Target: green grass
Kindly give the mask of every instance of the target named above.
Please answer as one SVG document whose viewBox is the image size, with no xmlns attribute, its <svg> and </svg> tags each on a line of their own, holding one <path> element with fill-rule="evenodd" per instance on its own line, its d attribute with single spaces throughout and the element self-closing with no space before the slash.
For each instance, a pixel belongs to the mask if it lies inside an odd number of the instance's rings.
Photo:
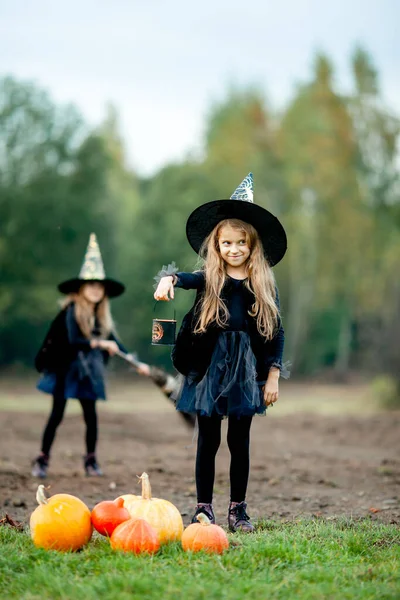
<svg viewBox="0 0 400 600">
<path fill-rule="evenodd" d="M 367 520 L 357 522 L 346 520 L 333 522 L 316 520 L 281 524 L 270 522 L 260 523 L 256 534 L 231 536 L 232 547 L 221 557 L 198 554 L 184 553 L 178 544 L 166 545 L 156 557 L 137 556 L 114 553 L 105 539 L 95 539 L 80 553 L 60 553 L 35 549 L 27 533 L 20 533 L 4 527 L 0 527 L 0 599 L 17 598 L 21 600 L 72 599 L 96 600 L 169 599 L 273 599 L 319 600 L 400 599 L 400 531 L 398 527 L 378 524 Z"/>
<path fill-rule="evenodd" d="M 360 415 L 375 414 L 383 410 L 379 400 L 379 394 L 375 394 L 368 384 L 352 385 L 338 385 L 283 382 L 281 387 L 279 405 L 276 409 L 269 411 L 269 417 L 279 417 L 300 412 L 327 415 L 338 415 L 349 414 Z M 101 411 L 112 413 L 174 413 L 175 410 L 171 402 L 167 401 L 158 388 L 148 380 L 136 379 L 120 381 L 116 378 L 110 378 L 108 388 L 108 403 L 99 403 Z M 0 385 L 0 412 L 15 411 L 27 413 L 34 413 L 47 414 L 51 404 L 51 397 L 36 390 L 37 378 L 28 375 L 21 379 L 9 378 L 3 378 Z M 81 408 L 77 402 L 72 401 L 67 404 L 67 414 L 81 414 Z"/>
</svg>

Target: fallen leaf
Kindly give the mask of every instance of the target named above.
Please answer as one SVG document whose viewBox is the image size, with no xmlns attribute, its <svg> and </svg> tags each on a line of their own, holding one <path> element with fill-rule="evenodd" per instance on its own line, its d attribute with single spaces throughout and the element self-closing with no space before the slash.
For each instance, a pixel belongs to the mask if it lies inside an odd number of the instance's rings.
<svg viewBox="0 0 400 600">
<path fill-rule="evenodd" d="M 14 521 L 7 513 L 4 518 L 0 519 L 0 526 L 9 526 L 20 531 L 23 531 L 23 526 L 22 522 Z"/>
</svg>

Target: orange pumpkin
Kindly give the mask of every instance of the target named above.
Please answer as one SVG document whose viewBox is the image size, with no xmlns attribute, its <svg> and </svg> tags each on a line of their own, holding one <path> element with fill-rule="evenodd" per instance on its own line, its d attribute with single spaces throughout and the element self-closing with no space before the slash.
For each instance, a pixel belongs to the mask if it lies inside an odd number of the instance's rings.
<svg viewBox="0 0 400 600">
<path fill-rule="evenodd" d="M 132 552 L 136 554 L 145 553 L 153 554 L 159 550 L 160 546 L 159 538 L 156 531 L 144 519 L 129 519 L 117 527 L 113 532 L 110 539 L 111 547 L 115 550 L 120 550 L 126 552 Z"/>
<path fill-rule="evenodd" d="M 147 473 L 143 473 L 140 478 L 142 482 L 142 497 L 125 505 L 129 512 L 132 518 L 144 519 L 155 529 L 159 536 L 161 544 L 169 541 L 180 540 L 183 530 L 183 523 L 182 518 L 177 508 L 170 502 L 166 500 L 156 498 L 152 498 L 150 482 Z"/>
<path fill-rule="evenodd" d="M 30 526 L 31 536 L 35 545 L 47 549 L 54 549 L 64 551 L 77 550 L 89 543 L 92 533 L 92 527 L 90 511 L 86 505 L 77 497 L 67 494 L 57 494 L 48 499 L 46 498 L 43 485 L 39 485 L 36 496 L 39 505 L 32 513 L 30 519 Z"/>
<path fill-rule="evenodd" d="M 97 504 L 93 509 L 91 515 L 92 524 L 97 531 L 102 535 L 110 537 L 116 527 L 131 517 L 128 511 L 124 506 L 124 502 L 122 498 L 120 498 L 113 501 L 103 501 Z"/>
<path fill-rule="evenodd" d="M 207 516 L 201 513 L 197 517 L 199 523 L 190 524 L 183 533 L 181 541 L 183 550 L 188 551 L 197 552 L 203 550 L 208 553 L 215 553 L 222 554 L 225 550 L 229 548 L 229 542 L 225 531 L 219 526 L 211 523 Z"/>
</svg>

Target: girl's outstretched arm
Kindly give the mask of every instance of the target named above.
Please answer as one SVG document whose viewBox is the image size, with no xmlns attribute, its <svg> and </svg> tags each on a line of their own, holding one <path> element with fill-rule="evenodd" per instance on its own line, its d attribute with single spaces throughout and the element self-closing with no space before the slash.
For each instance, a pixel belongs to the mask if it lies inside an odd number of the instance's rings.
<svg viewBox="0 0 400 600">
<path fill-rule="evenodd" d="M 174 298 L 174 288 L 179 287 L 185 289 L 201 289 L 204 285 L 204 271 L 197 271 L 193 273 L 177 272 L 170 274 L 164 275 L 165 271 L 164 268 L 155 278 L 158 283 L 154 296 L 156 300 L 168 301 Z"/>
<path fill-rule="evenodd" d="M 178 272 L 176 275 L 176 280 L 174 283 L 175 287 L 182 288 L 187 290 L 192 289 L 198 290 L 203 288 L 205 280 L 204 271 L 196 271 L 191 273 L 187 272 Z"/>
</svg>

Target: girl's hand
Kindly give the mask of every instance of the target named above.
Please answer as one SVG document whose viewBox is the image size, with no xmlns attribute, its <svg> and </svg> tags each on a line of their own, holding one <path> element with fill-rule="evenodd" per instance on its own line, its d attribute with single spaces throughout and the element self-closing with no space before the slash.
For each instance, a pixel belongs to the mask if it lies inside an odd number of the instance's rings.
<svg viewBox="0 0 400 600">
<path fill-rule="evenodd" d="M 98 347 L 105 351 L 106 351 L 112 356 L 117 353 L 119 349 L 118 346 L 115 341 L 111 340 L 99 340 L 98 343 Z"/>
<path fill-rule="evenodd" d="M 280 373 L 279 369 L 275 369 L 270 371 L 268 378 L 263 390 L 264 392 L 264 398 L 266 406 L 269 406 L 273 404 L 278 400 L 279 394 L 279 377 Z"/>
<path fill-rule="evenodd" d="M 173 284 L 174 280 L 173 276 L 166 276 L 161 278 L 154 295 L 155 300 L 160 301 L 169 301 L 170 298 L 174 300 L 174 286 Z"/>
</svg>

